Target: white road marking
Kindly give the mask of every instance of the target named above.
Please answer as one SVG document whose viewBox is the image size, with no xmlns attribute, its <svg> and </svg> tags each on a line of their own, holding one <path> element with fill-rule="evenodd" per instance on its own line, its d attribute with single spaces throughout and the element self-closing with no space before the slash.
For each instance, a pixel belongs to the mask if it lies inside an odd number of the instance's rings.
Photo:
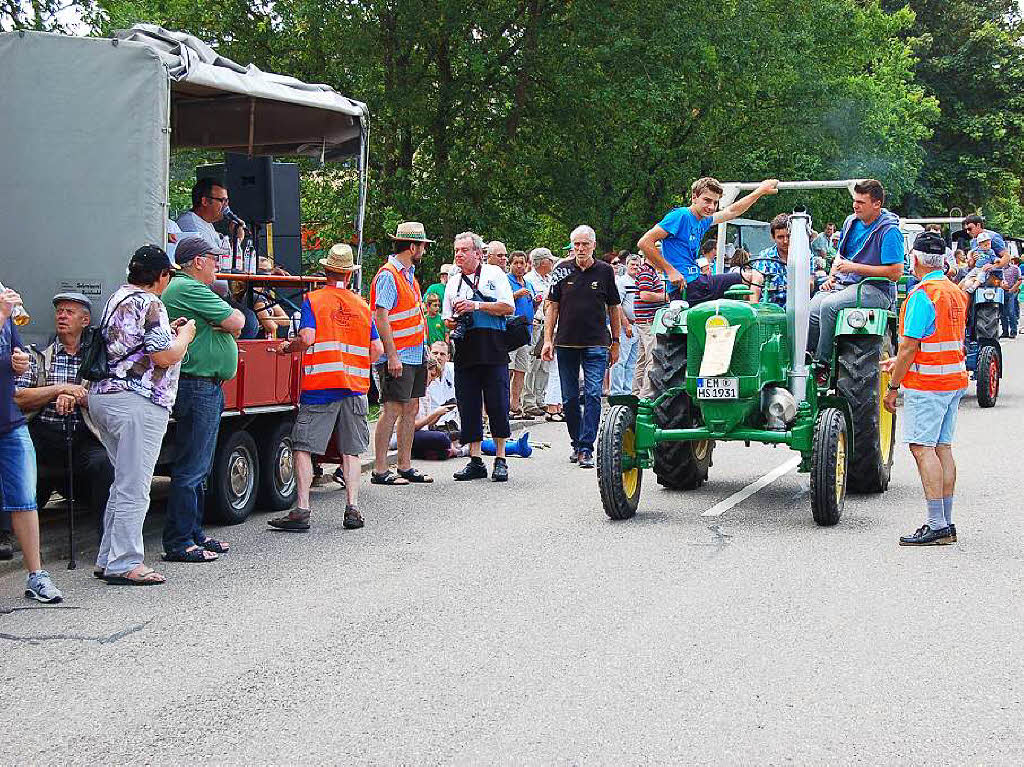
<svg viewBox="0 0 1024 767">
<path fill-rule="evenodd" d="M 727 511 L 794 469 L 800 464 L 800 457 L 795 457 L 774 469 L 765 475 L 738 491 L 701 514 L 702 517 L 719 517 Z"/>
</svg>

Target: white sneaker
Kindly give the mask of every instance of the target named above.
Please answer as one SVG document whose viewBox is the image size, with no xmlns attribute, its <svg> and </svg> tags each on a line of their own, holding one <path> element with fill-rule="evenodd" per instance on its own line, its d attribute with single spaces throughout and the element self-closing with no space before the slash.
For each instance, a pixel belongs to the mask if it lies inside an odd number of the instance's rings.
<svg viewBox="0 0 1024 767">
<path fill-rule="evenodd" d="M 63 594 L 54 584 L 48 572 L 43 569 L 29 574 L 26 581 L 25 597 L 34 599 L 42 603 L 55 604 L 63 601 Z"/>
</svg>

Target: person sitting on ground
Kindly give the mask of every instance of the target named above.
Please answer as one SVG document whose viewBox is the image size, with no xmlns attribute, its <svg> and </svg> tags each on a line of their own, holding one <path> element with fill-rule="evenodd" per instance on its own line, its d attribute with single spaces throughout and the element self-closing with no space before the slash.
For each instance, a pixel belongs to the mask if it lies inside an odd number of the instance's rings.
<svg viewBox="0 0 1024 767">
<path fill-rule="evenodd" d="M 61 480 L 67 469 L 67 438 L 71 439 L 73 485 L 79 498 L 87 498 L 88 508 L 101 526 L 113 477 L 113 467 L 93 425 L 88 410 L 88 384 L 80 376 L 82 336 L 91 322 L 91 300 L 80 292 L 63 292 L 54 296 L 56 338 L 41 354 L 33 349 L 28 370 L 16 380 L 15 402 L 25 415 L 35 447 L 38 476 L 37 505 L 44 506 L 53 489 L 60 491 L 66 486 Z"/>
<path fill-rule="evenodd" d="M 454 432 L 439 427 L 457 408 L 454 399 L 435 406 L 427 395 L 419 399 L 419 410 L 416 418 L 412 446 L 412 457 L 418 460 L 444 460 L 468 453 L 462 450 L 457 440 L 458 432 Z M 439 380 L 444 369 L 436 357 L 430 356 L 426 361 L 427 387 Z M 397 436 L 393 435 L 389 446 L 390 450 L 397 450 Z"/>
<path fill-rule="evenodd" d="M 430 346 L 430 355 L 439 365 L 437 376 L 428 382 L 423 399 L 427 402 L 426 406 L 429 412 L 433 412 L 438 408 L 456 399 L 454 364 L 450 361 L 451 357 L 449 344 L 445 342 L 436 342 Z M 454 433 L 456 441 L 461 428 L 458 410 L 454 409 L 436 422 L 437 427 L 450 433 Z"/>
</svg>

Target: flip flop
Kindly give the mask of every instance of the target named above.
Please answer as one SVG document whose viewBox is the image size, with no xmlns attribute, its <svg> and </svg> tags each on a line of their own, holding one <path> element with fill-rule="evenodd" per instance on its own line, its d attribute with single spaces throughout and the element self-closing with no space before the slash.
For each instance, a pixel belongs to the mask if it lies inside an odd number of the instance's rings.
<svg viewBox="0 0 1024 767">
<path fill-rule="evenodd" d="M 152 569 L 140 565 L 132 570 L 121 574 L 108 575 L 105 579 L 108 585 L 144 586 L 161 585 L 166 584 L 166 579 L 159 573 Z"/>
<path fill-rule="evenodd" d="M 399 476 L 411 483 L 433 483 L 433 478 L 420 472 L 415 467 L 411 467 L 409 470 L 399 470 L 398 472 Z"/>
<path fill-rule="evenodd" d="M 387 485 L 405 485 L 409 484 L 409 480 L 389 470 L 381 474 L 375 472 L 371 472 L 370 484 Z"/>
</svg>

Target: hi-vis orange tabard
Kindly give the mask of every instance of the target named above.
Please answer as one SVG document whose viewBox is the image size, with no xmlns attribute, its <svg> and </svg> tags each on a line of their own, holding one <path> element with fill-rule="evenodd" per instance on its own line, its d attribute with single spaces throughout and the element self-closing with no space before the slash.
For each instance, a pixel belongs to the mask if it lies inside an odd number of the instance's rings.
<svg viewBox="0 0 1024 767">
<path fill-rule="evenodd" d="M 416 279 L 411 286 L 404 273 L 387 260 L 378 272 L 373 281 L 370 294 L 370 305 L 376 307 L 376 288 L 377 278 L 385 269 L 392 274 L 397 288 L 397 303 L 389 312 L 388 317 L 396 350 L 424 345 L 426 338 L 426 324 L 423 316 L 420 287 Z"/>
<path fill-rule="evenodd" d="M 365 300 L 350 290 L 329 286 L 309 293 L 308 297 L 316 322 L 315 343 L 307 349 L 303 357 L 304 374 L 302 390 L 346 389 L 361 393 L 368 392 L 370 384 L 370 369 L 371 311 Z"/>
<path fill-rule="evenodd" d="M 968 376 L 965 363 L 964 342 L 968 303 L 968 297 L 962 290 L 947 279 L 924 280 L 914 290 L 923 290 L 935 308 L 935 330 L 933 334 L 921 339 L 920 346 L 909 369 L 902 382 L 906 388 L 929 391 L 955 391 L 968 387 Z M 899 334 L 903 335 L 904 323 L 908 300 L 902 305 L 899 322 Z"/>
</svg>

